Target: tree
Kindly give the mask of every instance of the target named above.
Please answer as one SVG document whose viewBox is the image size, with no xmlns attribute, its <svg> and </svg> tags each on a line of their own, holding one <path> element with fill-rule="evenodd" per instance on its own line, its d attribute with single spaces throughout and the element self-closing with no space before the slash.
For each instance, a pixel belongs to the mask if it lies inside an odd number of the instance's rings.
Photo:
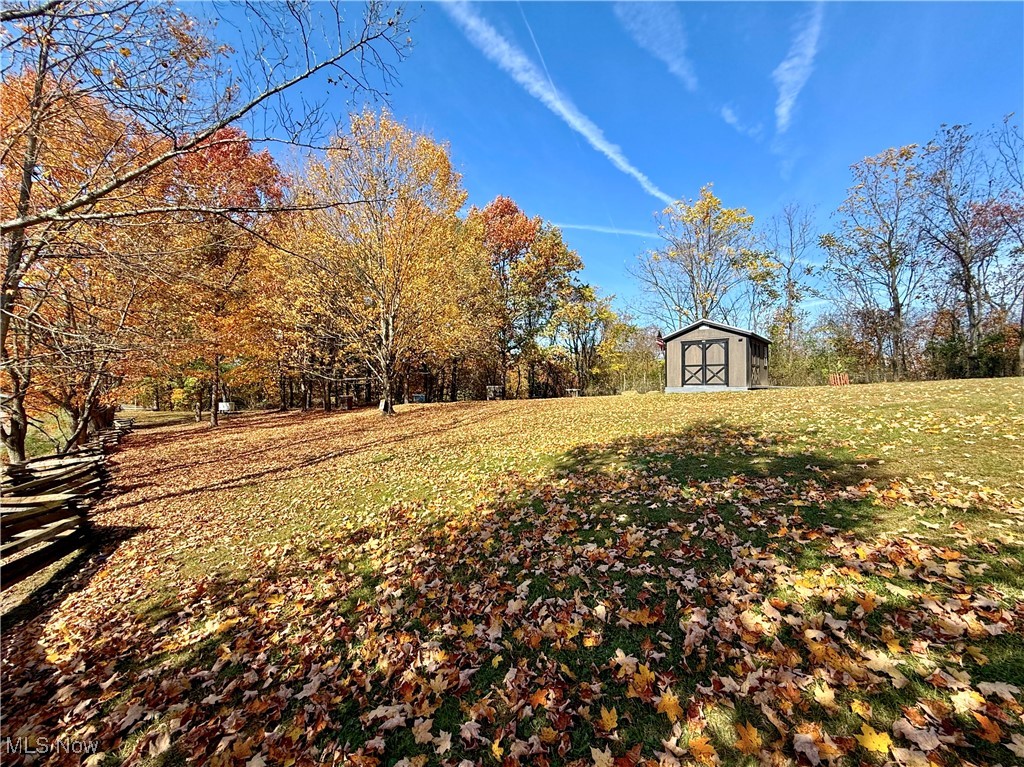
<svg viewBox="0 0 1024 767">
<path fill-rule="evenodd" d="M 965 125 L 942 126 L 936 137 L 924 148 L 923 159 L 926 190 L 922 207 L 922 234 L 935 259 L 959 293 L 967 319 L 966 338 L 969 376 L 979 374 L 978 362 L 986 312 L 993 304 L 992 295 L 996 274 L 1014 255 L 1008 247 L 1013 229 L 1007 223 L 1014 218 L 1013 201 L 1007 199 L 1006 177 L 998 173 Z"/>
<path fill-rule="evenodd" d="M 616 316 L 611 307 L 611 297 L 599 297 L 592 286 L 584 284 L 574 284 L 567 298 L 555 311 L 552 321 L 556 337 L 562 341 L 571 357 L 578 387 L 582 395 L 586 393 L 598 368 L 600 350 L 616 320 Z"/>
<path fill-rule="evenodd" d="M 764 268 L 763 255 L 753 251 L 751 234 L 754 218 L 743 208 L 724 208 L 709 184 L 702 188 L 696 201 L 681 200 L 666 208 L 659 217 L 659 234 L 666 241 L 663 247 L 641 255 L 632 271 L 651 302 L 652 313 L 665 325 L 678 328 L 700 319 L 736 322 L 744 284 L 758 277 L 758 270 Z"/>
<path fill-rule="evenodd" d="M 1024 376 L 1024 279 L 1021 275 L 1024 271 L 1024 136 L 1020 124 L 1013 121 L 1014 114 L 1005 117 L 1001 125 L 994 130 L 992 137 L 1006 181 L 1002 211 L 1005 226 L 1013 243 L 1009 256 L 999 269 L 996 278 L 999 284 L 997 295 L 1001 297 L 1000 306 L 1009 316 L 1016 316 L 1018 337 L 1020 341 L 1018 348 L 1018 373 Z"/>
<path fill-rule="evenodd" d="M 528 394 L 537 396 L 535 376 L 537 341 L 571 283 L 571 276 L 583 267 L 577 254 L 566 246 L 560 230 L 542 222 L 539 218 L 529 219 L 510 198 L 499 196 L 480 212 L 484 225 L 484 247 L 490 259 L 493 277 L 496 286 L 498 321 L 497 348 L 501 384 L 506 385 L 512 362 L 525 358 L 527 365 Z"/>
<path fill-rule="evenodd" d="M 357 355 L 377 380 L 381 391 L 380 408 L 383 414 L 393 415 L 398 374 L 421 344 L 424 329 L 436 320 L 430 313 L 439 303 L 434 294 L 451 288 L 449 267 L 457 250 L 457 214 L 466 197 L 445 146 L 425 136 L 417 135 L 384 112 L 379 115 L 366 111 L 352 116 L 348 135 L 335 140 L 324 161 L 310 161 L 303 195 L 310 200 L 342 200 L 345 204 L 306 214 L 301 240 L 292 248 L 301 256 L 306 306 L 319 318 L 313 330 Z"/>
<path fill-rule="evenodd" d="M 815 245 L 813 209 L 804 208 L 795 202 L 785 205 L 780 213 L 769 219 L 764 236 L 766 244 L 772 254 L 773 261 L 778 264 L 777 283 L 779 302 L 770 323 L 770 333 L 775 343 L 773 354 L 773 376 L 792 369 L 797 357 L 801 329 L 807 321 L 807 311 L 801 307 L 811 290 L 809 280 L 815 271 L 808 261 L 808 257 Z M 785 371 L 779 371 L 780 362 Z"/>
<path fill-rule="evenodd" d="M 824 235 L 820 242 L 829 254 L 828 268 L 833 278 L 837 294 L 847 297 L 862 316 L 871 316 L 876 327 L 880 316 L 887 317 L 885 337 L 889 346 L 889 364 L 895 378 L 904 377 L 908 372 L 907 320 L 921 296 L 922 284 L 928 272 L 926 259 L 921 245 L 918 215 L 921 197 L 917 146 L 892 148 L 854 164 L 851 168 L 853 183 L 837 212 L 838 224 L 836 232 Z"/>
<path fill-rule="evenodd" d="M 446 396 L 453 401 L 459 398 L 460 382 L 472 385 L 473 373 L 493 373 L 495 345 L 494 340 L 502 329 L 490 260 L 483 243 L 484 220 L 477 210 L 456 223 L 453 248 L 447 253 L 442 268 L 435 274 L 434 289 L 424 296 L 433 303 L 428 312 L 432 320 L 423 326 L 418 346 L 413 354 L 417 368 L 425 375 L 425 391 L 428 401 Z"/>
<path fill-rule="evenodd" d="M 262 211 L 284 200 L 284 177 L 266 150 L 256 152 L 240 128 L 225 128 L 175 163 L 175 190 L 184 210 L 173 217 L 179 234 L 170 293 L 177 308 L 179 348 L 175 356 L 189 364 L 198 356 L 209 366 L 210 425 L 218 426 L 218 406 L 221 396 L 221 371 L 224 360 L 242 357 L 248 349 L 261 345 L 253 336 L 267 329 L 256 319 L 259 302 L 252 297 L 260 281 L 267 279 L 261 259 L 265 258 L 269 219 Z"/>
<path fill-rule="evenodd" d="M 37 295 L 24 302 L 21 294 L 31 272 L 42 261 L 68 259 L 68 244 L 92 237 L 75 234 L 78 228 L 158 226 L 156 219 L 187 212 L 226 216 L 236 209 L 190 205 L 164 185 L 172 165 L 215 141 L 227 145 L 240 139 L 221 130 L 262 111 L 270 132 L 294 141 L 316 129 L 316 120 L 295 120 L 279 97 L 289 88 L 321 73 L 356 90 L 372 87 L 371 72 L 391 76 L 390 54 L 401 57 L 405 27 L 397 14 L 388 18 L 383 4 L 370 3 L 356 25 L 345 25 L 337 6 L 263 5 L 249 8 L 250 29 L 239 31 L 239 43 L 251 64 L 242 78 L 231 74 L 231 49 L 213 41 L 208 28 L 168 4 L 123 0 L 114 6 L 70 0 L 8 6 L 3 17 L 12 24 L 5 40 L 4 100 L 19 107 L 3 110 L 5 123 L 0 146 L 0 171 L 5 181 L 0 222 L 5 259 L 0 308 L 0 361 L 4 370 L 2 439 L 12 460 L 23 460 L 28 413 L 24 404 L 32 386 L 31 358 L 16 348 L 31 332 L 12 337 L 12 323 L 27 323 L 26 308 L 37 314 L 45 309 Z M 306 44 L 305 56 L 295 56 L 289 45 L 296 34 Z M 105 251 L 93 249 L 89 258 L 107 258 Z"/>
</svg>

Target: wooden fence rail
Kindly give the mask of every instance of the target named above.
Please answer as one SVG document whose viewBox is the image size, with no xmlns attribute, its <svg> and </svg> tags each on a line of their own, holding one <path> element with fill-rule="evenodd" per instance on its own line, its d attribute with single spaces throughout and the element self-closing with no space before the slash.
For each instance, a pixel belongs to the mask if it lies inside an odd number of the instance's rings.
<svg viewBox="0 0 1024 767">
<path fill-rule="evenodd" d="M 85 445 L 65 456 L 46 456 L 3 467 L 0 481 L 0 588 L 6 589 L 87 543 L 89 532 L 88 513 L 102 493 L 109 478 L 105 456 L 133 427 L 134 419 L 116 419 L 112 427 L 99 431 Z"/>
</svg>

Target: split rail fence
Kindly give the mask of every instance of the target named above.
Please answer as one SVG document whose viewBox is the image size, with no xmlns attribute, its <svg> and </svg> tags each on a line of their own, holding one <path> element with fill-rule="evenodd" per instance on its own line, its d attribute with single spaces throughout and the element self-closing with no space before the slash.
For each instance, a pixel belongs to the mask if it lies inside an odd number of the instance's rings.
<svg viewBox="0 0 1024 767">
<path fill-rule="evenodd" d="M 0 474 L 0 589 L 7 589 L 86 544 L 90 533 L 88 514 L 101 495 L 109 478 L 105 455 L 133 429 L 134 419 L 115 419 L 111 427 L 99 431 L 84 445 L 66 456 L 47 456 L 5 466 Z"/>
</svg>

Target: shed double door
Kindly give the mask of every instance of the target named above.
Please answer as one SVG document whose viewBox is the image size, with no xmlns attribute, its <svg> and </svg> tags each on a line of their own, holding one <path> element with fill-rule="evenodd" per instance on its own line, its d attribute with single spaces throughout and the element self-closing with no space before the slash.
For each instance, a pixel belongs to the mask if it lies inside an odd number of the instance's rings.
<svg viewBox="0 0 1024 767">
<path fill-rule="evenodd" d="M 683 363 L 682 378 L 682 386 L 728 386 L 728 339 L 712 339 L 706 340 L 685 341 L 682 345 L 682 359 Z"/>
</svg>

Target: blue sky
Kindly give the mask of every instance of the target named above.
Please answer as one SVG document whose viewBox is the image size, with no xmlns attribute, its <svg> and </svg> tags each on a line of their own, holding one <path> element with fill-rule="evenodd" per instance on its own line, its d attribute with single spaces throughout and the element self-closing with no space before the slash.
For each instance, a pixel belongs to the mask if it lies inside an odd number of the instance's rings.
<svg viewBox="0 0 1024 767">
<path fill-rule="evenodd" d="M 625 268 L 641 249 L 658 245 L 658 239 L 635 234 L 655 231 L 653 215 L 668 199 L 693 198 L 708 181 L 727 206 L 744 206 L 761 221 L 791 201 L 817 206 L 820 231 L 828 231 L 830 214 L 844 198 L 851 163 L 895 145 L 927 142 L 943 122 L 986 127 L 1024 106 L 1024 3 L 633 3 L 464 2 L 411 5 L 413 50 L 398 70 L 400 86 L 392 91 L 389 108 L 412 128 L 448 142 L 473 204 L 482 206 L 501 193 L 514 198 L 526 212 L 565 226 L 566 239 L 586 262 L 585 279 L 627 301 L 637 294 Z"/>
</svg>

